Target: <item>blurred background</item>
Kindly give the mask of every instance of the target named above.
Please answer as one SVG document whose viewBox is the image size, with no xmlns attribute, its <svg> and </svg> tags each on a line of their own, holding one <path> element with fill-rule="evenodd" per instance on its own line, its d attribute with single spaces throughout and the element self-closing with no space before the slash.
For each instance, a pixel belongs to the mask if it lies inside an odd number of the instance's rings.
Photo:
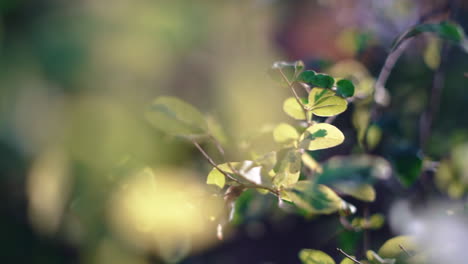
<svg viewBox="0 0 468 264">
<path fill-rule="evenodd" d="M 148 123 L 144 115 L 153 98 L 162 95 L 176 96 L 194 105 L 213 120 L 217 120 L 224 128 L 227 145 L 254 137 L 277 122 L 291 122 L 280 107 L 290 91 L 269 79 L 267 71 L 275 60 L 303 60 L 308 68 L 372 80 L 378 75 L 393 40 L 426 13 L 447 3 L 443 0 L 341 1 L 299 0 L 289 1 L 269 0 L 207 1 L 161 0 L 68 1 L 48 0 L 0 0 L 0 263 L 299 263 L 297 255 L 301 248 L 318 248 L 336 257 L 336 246 L 362 256 L 363 233 L 344 231 L 335 215 L 309 219 L 295 213 L 280 210 L 274 197 L 250 191 L 244 193 L 236 205 L 238 209 L 223 242 L 216 239 L 216 217 L 223 208 L 222 197 L 204 184 L 210 166 L 190 143 L 158 132 Z M 413 41 L 396 66 L 387 84 L 392 102 L 373 123 L 380 138 L 371 152 L 389 159 L 394 169 L 392 179 L 377 185 L 377 201 L 367 206 L 351 199 L 361 214 L 364 207 L 371 212 L 389 213 L 395 200 L 404 199 L 410 203 L 391 211 L 402 212 L 411 222 L 411 206 L 424 206 L 434 199 L 465 205 L 468 182 L 468 119 L 464 116 L 468 93 L 468 56 L 458 47 L 450 45 L 444 48 L 441 40 L 425 35 Z M 320 162 L 332 156 L 359 153 L 359 118 L 366 109 L 353 106 L 335 120 L 335 125 L 344 131 L 347 139 L 342 146 L 315 154 Z M 450 16 L 468 30 L 468 3 L 464 1 L 456 1 L 455 9 L 433 16 L 433 22 Z M 367 235 L 371 247 L 378 247 L 391 236 L 408 230 L 397 224 L 392 229 L 387 221 L 383 228 Z M 419 181 L 408 187 L 402 179 L 419 177 L 422 164 L 443 160 L 441 174 L 423 173 Z M 433 117 L 432 134 L 420 133 L 420 116 L 435 104 L 439 106 Z M 431 90 L 436 73 L 443 74 L 443 91 L 431 100 Z M 242 159 L 242 151 L 232 151 L 229 155 L 233 160 Z"/>
</svg>

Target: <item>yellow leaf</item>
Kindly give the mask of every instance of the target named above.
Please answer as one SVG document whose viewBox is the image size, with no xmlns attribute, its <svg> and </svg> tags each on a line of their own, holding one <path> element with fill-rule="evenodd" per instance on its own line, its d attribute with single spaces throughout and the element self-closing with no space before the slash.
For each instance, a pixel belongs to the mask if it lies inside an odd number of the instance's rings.
<svg viewBox="0 0 468 264">
<path fill-rule="evenodd" d="M 372 185 L 368 184 L 357 184 L 352 182 L 346 183 L 348 182 L 341 182 L 334 185 L 333 185 L 338 191 L 351 196 L 359 200 L 368 202 L 372 202 L 375 200 L 376 194 L 376 193 Z"/>
<path fill-rule="evenodd" d="M 297 101 L 294 97 L 289 97 L 291 98 L 286 99 L 283 104 L 283 110 L 286 114 L 295 119 L 300 120 L 304 120 L 306 119 L 303 108 L 302 107 Z"/>
<path fill-rule="evenodd" d="M 332 125 L 325 123 L 319 123 L 315 124 L 308 128 L 306 130 L 299 139 L 299 147 L 304 149 L 311 150 L 317 150 L 329 148 L 336 146 L 342 143 L 345 138 L 343 134 L 339 129 Z"/>
<path fill-rule="evenodd" d="M 323 252 L 318 250 L 308 249 L 302 249 L 299 253 L 299 257 L 302 263 L 305 264 L 335 264 L 335 261 L 327 254 Z"/>
<path fill-rule="evenodd" d="M 225 175 L 218 170 L 219 169 L 213 168 L 208 175 L 206 183 L 209 184 L 215 185 L 221 188 L 223 188 L 225 184 Z"/>
<path fill-rule="evenodd" d="M 347 109 L 347 102 L 344 98 L 337 96 L 332 90 L 323 88 L 313 88 L 309 95 L 309 101 L 307 106 L 312 112 L 315 115 L 324 117 L 337 115 L 343 112 Z"/>
<path fill-rule="evenodd" d="M 273 133 L 273 137 L 276 142 L 284 144 L 288 144 L 293 142 L 298 139 L 299 135 L 296 129 L 290 125 L 285 123 L 281 123 L 274 129 Z"/>
</svg>

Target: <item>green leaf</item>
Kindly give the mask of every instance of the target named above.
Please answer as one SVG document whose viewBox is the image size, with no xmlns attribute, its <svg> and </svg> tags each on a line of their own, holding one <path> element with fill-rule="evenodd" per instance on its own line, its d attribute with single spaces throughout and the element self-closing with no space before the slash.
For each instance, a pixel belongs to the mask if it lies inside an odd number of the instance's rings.
<svg viewBox="0 0 468 264">
<path fill-rule="evenodd" d="M 292 188 L 284 190 L 289 198 L 295 205 L 311 214 L 330 214 L 335 212 L 341 209 L 343 204 L 343 200 L 331 189 L 324 185 L 318 185 L 309 181 L 298 181 Z"/>
<path fill-rule="evenodd" d="M 284 186 L 290 186 L 296 183 L 299 179 L 301 167 L 302 166 L 301 159 L 301 154 L 298 150 L 294 149 L 288 151 L 280 161 L 278 173 L 274 177 L 273 182 L 277 187 Z"/>
<path fill-rule="evenodd" d="M 318 116 L 328 117 L 329 116 L 333 116 L 339 114 L 343 112 L 347 109 L 347 101 L 343 98 L 335 95 L 335 92 L 328 89 L 318 88 L 313 88 L 309 95 L 308 100 L 307 108 L 314 114 Z"/>
<path fill-rule="evenodd" d="M 308 70 L 301 73 L 298 77 L 298 81 L 301 81 L 305 83 L 310 83 L 313 79 L 313 78 L 316 74 L 316 72 L 312 70 Z"/>
<path fill-rule="evenodd" d="M 334 188 L 340 192 L 344 194 L 349 195 L 359 200 L 367 202 L 371 202 L 375 201 L 376 193 L 374 189 L 371 184 L 359 183 L 350 181 L 348 182 L 340 182 L 336 184 L 333 185 Z"/>
<path fill-rule="evenodd" d="M 417 251 L 417 247 L 413 240 L 412 236 L 397 236 L 385 242 L 383 246 L 379 250 L 377 254 L 383 258 L 396 259 L 396 264 L 404 263 L 408 256 L 401 248 L 402 247 L 408 252 L 413 253 Z"/>
<path fill-rule="evenodd" d="M 225 185 L 226 180 L 224 174 L 219 171 L 218 169 L 214 168 L 213 168 L 208 175 L 206 183 L 209 184 L 215 185 L 221 188 L 223 188 Z"/>
<path fill-rule="evenodd" d="M 324 74 L 316 74 L 315 72 L 311 71 L 307 71 L 307 74 L 301 74 L 299 78 L 300 78 L 300 80 L 312 87 L 331 88 L 332 88 L 335 82 L 334 78 L 328 75 Z"/>
<path fill-rule="evenodd" d="M 367 183 L 371 184 L 378 180 L 383 180 L 388 179 L 391 175 L 391 166 L 388 161 L 380 157 L 376 156 L 361 154 L 354 154 L 356 155 L 344 156 L 336 156 L 329 159 L 322 167 L 324 172 L 317 176 L 317 183 L 324 184 L 332 184 L 334 185 L 340 182 L 355 182 L 358 184 L 363 183 Z"/>
<path fill-rule="evenodd" d="M 299 135 L 297 131 L 294 127 L 290 125 L 285 123 L 281 123 L 274 129 L 273 133 L 273 137 L 276 142 L 283 144 L 289 144 L 297 140 L 299 136 Z"/>
<path fill-rule="evenodd" d="M 439 23 L 428 23 L 417 25 L 407 31 L 396 40 L 393 45 L 392 50 L 395 50 L 403 41 L 407 39 L 418 35 L 422 33 L 433 33 L 437 36 L 443 39 L 451 41 L 461 45 L 465 37 L 465 35 L 462 27 L 455 23 L 448 21 L 443 21 Z"/>
<path fill-rule="evenodd" d="M 290 97 L 285 100 L 283 104 L 283 111 L 288 115 L 293 118 L 297 120 L 304 120 L 306 119 L 303 108 L 302 107 L 297 101 L 294 97 Z"/>
<path fill-rule="evenodd" d="M 340 144 L 344 141 L 344 135 L 339 129 L 332 125 L 325 123 L 319 123 L 311 126 L 303 133 L 299 139 L 299 147 L 304 149 L 311 150 L 317 150 L 329 148 L 336 146 Z"/>
<path fill-rule="evenodd" d="M 318 250 L 308 249 L 302 249 L 299 253 L 299 258 L 303 264 L 335 264 L 335 261 L 327 254 L 323 252 Z"/>
<path fill-rule="evenodd" d="M 193 106 L 177 98 L 173 97 L 162 96 L 154 100 L 146 114 L 147 118 L 153 126 L 162 131 L 174 135 L 188 137 L 206 134 L 207 128 L 207 124 L 202 114 Z"/>
<path fill-rule="evenodd" d="M 423 161 L 416 149 L 407 148 L 409 149 L 404 149 L 393 155 L 394 166 L 395 166 L 398 178 L 404 187 L 409 187 L 415 183 L 420 177 L 423 163 Z"/>
<path fill-rule="evenodd" d="M 350 97 L 354 95 L 355 88 L 353 83 L 349 80 L 345 79 L 341 79 L 343 80 L 339 80 L 336 84 L 337 88 L 337 94 L 343 97 Z"/>
</svg>

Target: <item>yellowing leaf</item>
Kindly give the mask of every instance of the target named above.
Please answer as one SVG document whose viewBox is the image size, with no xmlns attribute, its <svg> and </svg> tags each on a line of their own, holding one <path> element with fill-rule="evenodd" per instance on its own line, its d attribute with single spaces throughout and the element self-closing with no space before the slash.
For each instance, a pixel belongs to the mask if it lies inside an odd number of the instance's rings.
<svg viewBox="0 0 468 264">
<path fill-rule="evenodd" d="M 373 150 L 379 143 L 381 139 L 382 135 L 382 131 L 379 126 L 372 124 L 374 125 L 370 125 L 367 131 L 366 139 L 368 148 L 369 150 Z"/>
<path fill-rule="evenodd" d="M 286 190 L 287 197 L 292 200 L 295 205 L 303 209 L 312 214 L 330 214 L 335 212 L 341 209 L 343 204 L 343 200 L 331 189 L 324 185 L 318 185 L 313 183 L 309 181 L 300 181 L 295 184 L 293 188 Z"/>
<path fill-rule="evenodd" d="M 215 185 L 221 188 L 223 188 L 226 180 L 224 174 L 221 173 L 218 169 L 214 168 L 213 168 L 208 175 L 206 183 L 209 184 Z"/>
<path fill-rule="evenodd" d="M 338 183 L 333 185 L 338 191 L 351 196 L 359 200 L 368 202 L 372 202 L 374 201 L 376 196 L 375 189 L 369 184 L 361 184 L 353 182 L 340 182 Z"/>
<path fill-rule="evenodd" d="M 302 249 L 299 253 L 299 257 L 302 263 L 305 264 L 335 264 L 335 261 L 327 254 L 323 252 L 318 250 L 308 249 Z"/>
<path fill-rule="evenodd" d="M 417 250 L 417 247 L 413 240 L 412 236 L 397 236 L 385 242 L 383 246 L 379 250 L 377 254 L 383 258 L 397 258 L 397 263 L 402 263 L 399 261 L 408 257 L 407 254 L 399 247 L 402 246 L 407 252 L 413 252 Z"/>
<path fill-rule="evenodd" d="M 302 107 L 297 101 L 294 97 L 289 97 L 291 98 L 286 99 L 283 104 L 283 110 L 286 114 L 295 119 L 300 120 L 304 120 L 306 119 L 303 108 Z"/>
<path fill-rule="evenodd" d="M 378 229 L 382 227 L 385 221 L 385 219 L 383 215 L 381 214 L 375 214 L 371 216 L 368 221 L 368 227 L 371 229 Z"/>
<path fill-rule="evenodd" d="M 146 113 L 146 117 L 154 127 L 167 133 L 180 136 L 189 136 L 205 134 L 207 130 L 207 124 L 202 114 L 193 106 L 175 97 L 162 96 L 155 99 Z"/>
<path fill-rule="evenodd" d="M 354 260 L 353 262 L 352 260 L 348 258 L 344 258 L 340 263 L 341 264 L 354 264 Z"/>
<path fill-rule="evenodd" d="M 317 150 L 329 148 L 336 146 L 340 144 L 344 141 L 344 135 L 339 129 L 332 125 L 325 123 L 319 123 L 315 124 L 308 128 L 306 130 L 299 139 L 299 148 L 303 148 L 309 150 Z"/>
<path fill-rule="evenodd" d="M 273 133 L 273 137 L 276 142 L 284 144 L 289 144 L 295 141 L 299 136 L 299 135 L 296 129 L 290 125 L 285 123 L 281 123 L 274 129 Z"/>
<path fill-rule="evenodd" d="M 309 95 L 309 101 L 307 105 L 308 109 L 312 110 L 312 113 L 318 116 L 324 116 L 322 117 L 333 116 L 339 114 L 343 112 L 347 109 L 347 101 L 341 97 L 336 95 L 332 90 L 323 88 L 313 88 Z"/>
</svg>

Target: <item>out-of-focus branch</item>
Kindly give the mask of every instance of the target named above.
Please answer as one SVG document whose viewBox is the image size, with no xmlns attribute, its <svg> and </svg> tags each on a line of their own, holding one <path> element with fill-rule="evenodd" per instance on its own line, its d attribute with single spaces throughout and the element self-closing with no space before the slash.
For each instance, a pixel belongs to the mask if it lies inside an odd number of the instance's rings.
<svg viewBox="0 0 468 264">
<path fill-rule="evenodd" d="M 394 50 L 389 53 L 379 74 L 377 80 L 375 84 L 374 99 L 373 105 L 371 111 L 371 119 L 374 120 L 378 117 L 378 109 L 379 107 L 388 105 L 389 101 L 388 93 L 385 88 L 385 84 L 391 73 L 397 61 L 412 41 L 414 37 L 410 37 L 405 40 Z M 441 14 L 445 12 L 449 9 L 453 8 L 453 1 L 449 0 L 447 3 L 428 12 L 420 16 L 416 25 L 424 22 L 433 17 Z"/>
<path fill-rule="evenodd" d="M 432 124 L 434 119 L 437 115 L 439 111 L 440 105 L 440 100 L 445 82 L 445 68 L 447 63 L 447 59 L 450 49 L 450 45 L 444 43 L 442 48 L 441 55 L 441 60 L 440 64 L 435 73 L 430 94 L 430 101 L 428 105 L 427 109 L 422 115 L 420 119 L 420 145 L 421 149 L 424 149 L 431 135 L 432 128 Z M 455 20 L 455 19 L 459 5 L 459 0 L 448 0 L 446 6 L 450 13 L 450 19 Z"/>
</svg>

